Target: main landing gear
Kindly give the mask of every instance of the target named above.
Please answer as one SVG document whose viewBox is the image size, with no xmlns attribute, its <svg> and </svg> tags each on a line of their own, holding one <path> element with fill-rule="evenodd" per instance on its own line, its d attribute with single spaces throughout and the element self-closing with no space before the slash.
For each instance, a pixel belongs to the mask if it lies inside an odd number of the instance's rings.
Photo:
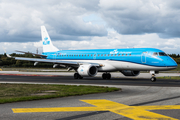
<svg viewBox="0 0 180 120">
<path fill-rule="evenodd" d="M 77 73 L 74 73 L 74 79 L 83 79 L 83 77 Z"/>
<path fill-rule="evenodd" d="M 111 74 L 109 73 L 103 73 L 102 76 L 103 79 L 111 79 Z"/>
</svg>

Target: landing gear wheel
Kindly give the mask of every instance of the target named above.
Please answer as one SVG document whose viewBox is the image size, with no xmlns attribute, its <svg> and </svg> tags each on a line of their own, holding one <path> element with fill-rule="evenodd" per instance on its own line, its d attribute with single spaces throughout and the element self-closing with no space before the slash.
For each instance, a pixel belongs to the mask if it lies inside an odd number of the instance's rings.
<svg viewBox="0 0 180 120">
<path fill-rule="evenodd" d="M 153 82 L 154 82 L 156 81 L 156 77 L 151 77 L 151 79 L 149 79 Z"/>
<path fill-rule="evenodd" d="M 111 79 L 111 74 L 109 73 L 107 73 L 107 79 Z"/>
<path fill-rule="evenodd" d="M 106 73 L 103 73 L 102 76 L 103 79 L 106 79 L 106 75 L 107 77 Z"/>
<path fill-rule="evenodd" d="M 77 73 L 74 74 L 74 79 L 83 79 L 83 77 Z"/>
<path fill-rule="evenodd" d="M 74 73 L 74 79 L 78 79 L 79 78 L 79 74 L 78 73 Z"/>
<path fill-rule="evenodd" d="M 111 74 L 109 73 L 103 73 L 102 76 L 103 79 L 111 79 Z"/>
<path fill-rule="evenodd" d="M 83 79 L 83 77 L 79 75 L 79 79 Z"/>
</svg>

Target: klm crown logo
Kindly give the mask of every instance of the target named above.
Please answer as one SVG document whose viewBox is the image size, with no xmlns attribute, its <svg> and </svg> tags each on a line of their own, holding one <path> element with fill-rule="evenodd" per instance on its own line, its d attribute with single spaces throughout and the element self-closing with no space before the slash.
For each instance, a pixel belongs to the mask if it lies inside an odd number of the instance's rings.
<svg viewBox="0 0 180 120">
<path fill-rule="evenodd" d="M 43 45 L 49 45 L 50 44 L 50 40 L 49 42 L 48 37 L 45 37 L 43 43 Z"/>
</svg>

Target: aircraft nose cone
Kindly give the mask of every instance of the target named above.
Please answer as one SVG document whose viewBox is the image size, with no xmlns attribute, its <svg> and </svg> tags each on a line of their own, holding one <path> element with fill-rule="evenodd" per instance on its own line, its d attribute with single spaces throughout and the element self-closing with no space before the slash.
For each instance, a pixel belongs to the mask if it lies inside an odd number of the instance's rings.
<svg viewBox="0 0 180 120">
<path fill-rule="evenodd" d="M 178 65 L 177 64 L 173 59 L 168 59 L 166 63 L 167 67 L 170 67 L 177 68 Z"/>
</svg>

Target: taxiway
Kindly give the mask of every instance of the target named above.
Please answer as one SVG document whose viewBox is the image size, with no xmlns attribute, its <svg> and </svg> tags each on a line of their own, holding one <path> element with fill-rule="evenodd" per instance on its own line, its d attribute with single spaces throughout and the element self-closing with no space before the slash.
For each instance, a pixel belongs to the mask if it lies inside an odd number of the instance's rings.
<svg viewBox="0 0 180 120">
<path fill-rule="evenodd" d="M 122 88 L 122 91 L 113 92 L 107 93 L 76 96 L 43 100 L 30 101 L 11 103 L 4 104 L 0 104 L 0 119 L 7 120 L 18 120 L 23 119 L 30 120 L 34 119 L 43 120 L 72 120 L 70 119 L 79 120 L 85 120 L 83 119 L 92 120 L 96 120 L 100 119 L 107 120 L 130 120 L 134 118 L 139 119 L 170 119 L 175 120 L 180 119 L 180 114 L 179 116 L 180 108 L 180 80 L 166 80 L 160 79 L 156 82 L 152 82 L 147 78 L 128 78 L 114 77 L 110 80 L 103 80 L 99 77 L 91 78 L 85 78 L 81 80 L 74 80 L 72 76 L 64 75 L 60 76 L 24 76 L 4 75 L 0 75 L 0 83 L 22 83 L 45 84 L 69 84 L 82 85 L 80 84 L 89 85 L 95 85 L 102 86 L 117 87 Z M 95 100 L 97 104 L 99 100 L 110 101 L 114 104 L 119 104 L 114 108 L 109 108 L 101 111 L 92 111 L 88 109 L 85 111 L 56 111 L 59 109 L 63 109 L 71 107 L 73 109 L 80 107 L 96 107 L 95 105 L 84 102 L 88 100 Z M 14 109 L 18 109 L 22 107 L 24 111 L 28 108 L 32 108 L 30 112 L 21 112 L 17 113 L 12 110 Z M 47 111 L 42 111 L 47 109 L 51 110 L 52 108 L 56 108 L 56 110 L 51 112 Z M 33 108 L 39 108 L 39 111 L 33 111 Z M 148 107 L 148 110 L 144 109 L 144 107 Z M 116 110 L 116 109 L 120 112 L 112 112 Z M 139 115 L 139 111 L 143 112 Z M 122 113 L 124 109 L 125 113 Z M 133 109 L 135 111 L 130 111 Z"/>
</svg>

